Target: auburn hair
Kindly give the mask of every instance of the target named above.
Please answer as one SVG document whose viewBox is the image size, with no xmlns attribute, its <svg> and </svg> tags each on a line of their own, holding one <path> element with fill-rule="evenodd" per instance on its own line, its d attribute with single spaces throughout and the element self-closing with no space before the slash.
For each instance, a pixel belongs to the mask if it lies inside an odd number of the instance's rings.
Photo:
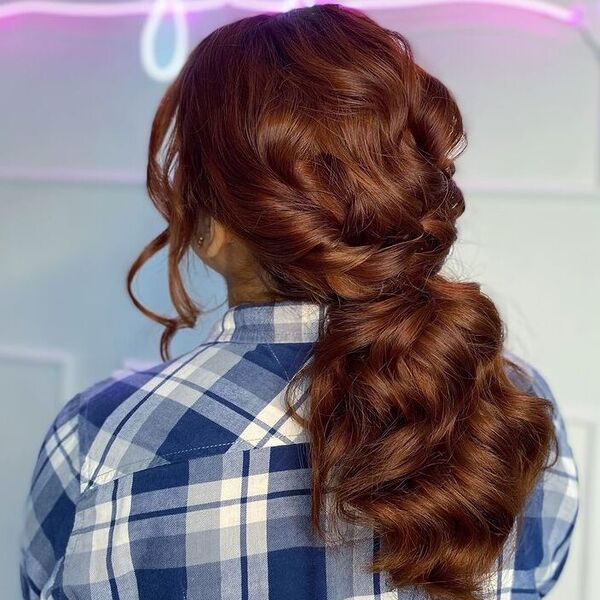
<svg viewBox="0 0 600 600">
<path fill-rule="evenodd" d="M 187 292 L 179 269 L 206 218 L 216 218 L 246 243 L 269 290 L 280 297 L 326 303 L 328 311 L 308 360 L 292 379 L 288 392 L 302 380 L 309 382 L 307 413 L 300 417 L 286 395 L 286 405 L 309 436 L 312 485 L 311 524 L 325 540 L 326 528 L 320 519 L 327 499 L 328 517 L 372 528 L 381 541 L 370 570 L 386 572 L 393 586 L 414 586 L 434 598 L 472 600 L 482 597 L 482 589 L 556 443 L 551 401 L 531 395 L 510 376 L 510 371 L 526 374 L 503 350 L 505 327 L 494 304 L 477 283 L 448 277 L 440 272 L 457 236 L 456 220 L 465 210 L 463 195 L 454 180 L 454 161 L 467 145 L 459 107 L 448 87 L 415 63 L 408 39 L 357 11 L 333 3 L 247 17 L 216 29 L 197 45 L 161 100 L 152 124 L 147 171 L 147 193 L 168 224 L 144 249 L 128 271 L 127 288 L 136 307 L 165 327 L 160 346 L 162 359 L 168 358 L 170 340 L 179 328 L 194 326 L 201 310 Z M 168 317 L 153 313 L 135 298 L 131 282 L 142 265 L 163 247 L 168 249 L 169 291 L 178 316 Z"/>
</svg>

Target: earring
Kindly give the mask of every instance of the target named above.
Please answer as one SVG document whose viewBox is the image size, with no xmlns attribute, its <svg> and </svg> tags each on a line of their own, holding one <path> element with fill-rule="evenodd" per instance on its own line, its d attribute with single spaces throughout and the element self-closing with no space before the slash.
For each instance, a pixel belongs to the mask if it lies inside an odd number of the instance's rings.
<svg viewBox="0 0 600 600">
<path fill-rule="evenodd" d="M 202 244 L 204 240 L 204 236 L 200 236 L 198 239 L 199 243 Z"/>
</svg>

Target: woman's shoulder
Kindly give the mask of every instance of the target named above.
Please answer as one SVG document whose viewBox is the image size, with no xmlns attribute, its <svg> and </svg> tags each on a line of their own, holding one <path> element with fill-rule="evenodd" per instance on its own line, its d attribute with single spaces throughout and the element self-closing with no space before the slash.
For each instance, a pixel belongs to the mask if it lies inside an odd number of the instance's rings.
<svg viewBox="0 0 600 600">
<path fill-rule="evenodd" d="M 265 446 L 269 439 L 296 441 L 305 434 L 292 425 L 281 404 L 281 394 L 305 350 L 282 344 L 275 348 L 265 345 L 224 342 L 206 342 L 171 360 L 140 369 L 121 370 L 83 390 L 64 407 L 57 420 L 71 419 L 71 427 L 77 427 L 81 489 L 82 493 L 94 485 L 107 483 L 124 475 L 172 462 L 227 453 L 235 443 L 238 448 L 251 448 L 259 442 Z"/>
<path fill-rule="evenodd" d="M 215 454 L 223 451 L 238 438 L 222 417 L 211 419 L 209 413 L 216 413 L 217 408 L 206 411 L 188 410 L 196 406 L 201 396 L 203 405 L 209 405 L 213 394 L 209 390 L 221 378 L 211 362 L 218 349 L 204 344 L 176 358 L 139 369 L 122 369 L 80 391 L 65 404 L 49 427 L 44 440 L 44 445 L 67 434 L 70 441 L 76 436 L 82 490 L 90 484 L 103 482 L 120 475 L 124 469 L 152 467 L 168 456 L 183 451 L 182 442 L 189 448 L 199 446 L 200 441 Z M 522 390 L 533 397 L 541 397 L 551 401 L 553 408 L 553 419 L 559 444 L 559 455 L 554 474 L 559 469 L 571 479 L 578 478 L 561 406 L 554 395 L 546 378 L 538 368 L 512 351 L 503 350 L 508 377 Z M 230 381 L 239 391 L 243 392 L 241 382 Z M 197 441 L 190 438 L 192 434 L 197 436 Z"/>
<path fill-rule="evenodd" d="M 548 399 L 553 407 L 552 417 L 557 438 L 558 445 L 551 458 L 551 463 L 540 476 L 523 510 L 519 524 L 519 537 L 515 550 L 508 559 L 510 575 L 525 588 L 529 579 L 533 577 L 536 590 L 543 596 L 547 594 L 556 582 L 566 562 L 570 546 L 570 542 L 579 511 L 579 479 L 577 466 L 569 440 L 567 429 L 561 406 L 543 373 L 530 362 L 511 352 L 504 351 L 509 377 L 522 390 L 533 397 Z"/>
<path fill-rule="evenodd" d="M 172 359 L 140 368 L 125 368 L 114 371 L 108 376 L 91 384 L 70 398 L 55 416 L 45 436 L 44 444 L 59 431 L 69 429 L 69 444 L 76 446 L 77 459 L 72 462 L 78 467 L 81 493 L 93 485 L 107 482 L 133 469 L 141 469 L 164 462 L 162 454 L 167 451 L 169 436 L 173 434 L 181 440 L 181 423 L 189 419 L 188 408 L 201 394 L 201 390 L 187 384 L 190 357 L 199 357 L 204 348 L 204 344 L 191 351 Z M 193 422 L 201 434 L 210 436 L 208 420 L 204 423 Z M 193 362 L 193 369 L 202 369 L 202 359 Z"/>
</svg>

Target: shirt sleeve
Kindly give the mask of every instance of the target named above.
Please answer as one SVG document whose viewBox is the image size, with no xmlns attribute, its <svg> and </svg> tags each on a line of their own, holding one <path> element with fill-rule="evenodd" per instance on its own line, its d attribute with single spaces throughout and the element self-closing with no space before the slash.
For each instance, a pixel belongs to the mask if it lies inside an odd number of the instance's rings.
<svg viewBox="0 0 600 600">
<path fill-rule="evenodd" d="M 37 457 L 25 506 L 24 524 L 21 540 L 20 579 L 23 598 L 27 600 L 37 600 L 48 580 L 52 578 L 64 555 L 66 546 L 74 523 L 75 507 L 80 492 L 78 427 L 79 395 L 75 395 L 61 410 L 46 433 Z"/>
<path fill-rule="evenodd" d="M 537 487 L 525 512 L 526 521 L 530 527 L 529 534 L 541 541 L 534 553 L 532 564 L 535 584 L 540 598 L 546 596 L 556 583 L 567 560 L 572 534 L 577 518 L 579 507 L 579 480 L 577 467 L 568 439 L 564 420 L 556 400 L 545 379 L 535 368 L 531 367 L 533 377 L 531 390 L 536 396 L 546 398 L 552 402 L 554 409 L 553 421 L 558 440 L 558 450 L 557 459 L 553 466 L 545 471 L 541 479 L 541 484 Z M 527 552 L 522 557 L 526 558 Z"/>
</svg>

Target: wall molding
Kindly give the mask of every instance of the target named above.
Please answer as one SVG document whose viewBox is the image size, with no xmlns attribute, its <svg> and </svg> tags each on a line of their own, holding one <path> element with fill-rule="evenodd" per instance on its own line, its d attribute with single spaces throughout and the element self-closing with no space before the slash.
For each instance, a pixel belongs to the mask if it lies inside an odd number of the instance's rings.
<svg viewBox="0 0 600 600">
<path fill-rule="evenodd" d="M 66 401 L 75 394 L 75 360 L 73 355 L 60 349 L 17 346 L 9 345 L 0 345 L 0 362 L 47 366 L 57 368 L 60 374 L 59 383 L 59 393 L 61 401 Z"/>
<path fill-rule="evenodd" d="M 566 196 L 588 201 L 600 201 L 600 181 L 583 184 L 564 180 L 550 183 L 546 180 L 520 180 L 512 179 L 500 180 L 460 181 L 456 177 L 456 182 L 464 193 L 485 196 L 496 196 L 501 195 L 507 198 L 528 196 L 532 198 L 548 199 L 552 198 L 561 199 Z M 0 184 L 28 184 L 43 183 L 48 185 L 101 186 L 139 187 L 145 189 L 146 182 L 144 173 L 133 171 L 81 169 L 75 170 L 55 168 L 50 169 L 0 169 Z"/>
</svg>

